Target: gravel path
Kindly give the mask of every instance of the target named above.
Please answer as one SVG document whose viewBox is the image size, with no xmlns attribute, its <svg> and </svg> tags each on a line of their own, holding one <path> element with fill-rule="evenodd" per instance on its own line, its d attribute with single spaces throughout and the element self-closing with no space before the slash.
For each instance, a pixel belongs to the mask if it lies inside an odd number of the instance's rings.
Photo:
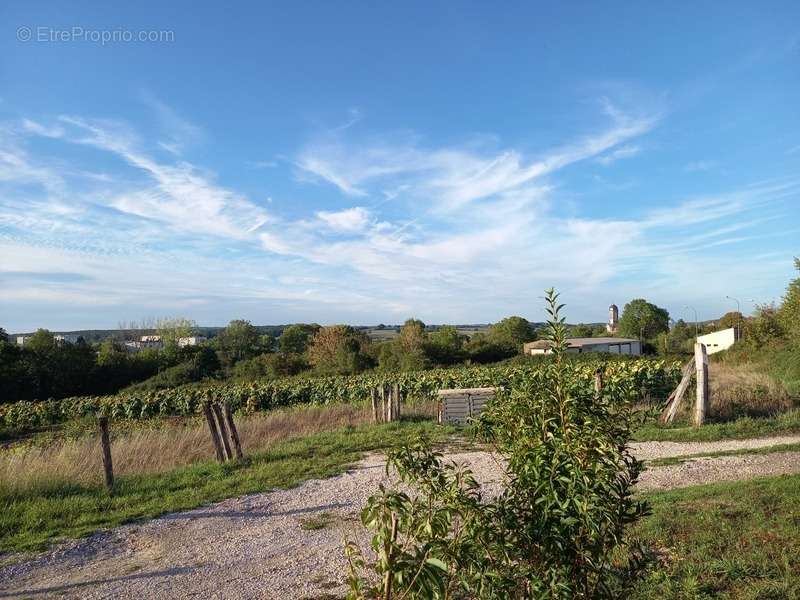
<svg viewBox="0 0 800 600">
<path fill-rule="evenodd" d="M 307 599 L 343 596 L 346 565 L 342 550 L 344 538 L 354 539 L 366 547 L 368 540 L 358 520 L 359 510 L 381 482 L 387 483 L 382 456 L 370 455 L 349 472 L 329 479 L 309 481 L 297 488 L 235 498 L 188 512 L 172 514 L 144 523 L 127 525 L 62 545 L 35 558 L 0 567 L 0 598 L 27 598 L 47 596 L 78 598 L 227 598 Z M 649 469 L 642 476 L 639 488 L 648 490 L 672 488 L 723 480 L 746 479 L 759 476 L 800 472 L 800 452 L 778 452 L 769 454 L 692 459 L 680 464 Z M 636 455 L 651 459 L 800 442 L 799 436 L 728 442 L 677 444 L 665 442 L 637 443 Z M 499 490 L 501 470 L 493 456 L 486 452 L 467 452 L 448 456 L 471 465 L 479 481 Z M 327 512 L 332 520 L 327 527 L 309 531 L 301 527 L 305 518 Z"/>
<path fill-rule="evenodd" d="M 771 446 L 800 443 L 800 435 L 786 435 L 754 439 L 734 440 L 727 440 L 711 442 L 638 442 L 630 444 L 637 457 L 642 460 L 651 460 L 659 458 L 669 458 L 704 453 L 708 454 L 712 453 L 742 450 L 752 450 Z"/>
</svg>

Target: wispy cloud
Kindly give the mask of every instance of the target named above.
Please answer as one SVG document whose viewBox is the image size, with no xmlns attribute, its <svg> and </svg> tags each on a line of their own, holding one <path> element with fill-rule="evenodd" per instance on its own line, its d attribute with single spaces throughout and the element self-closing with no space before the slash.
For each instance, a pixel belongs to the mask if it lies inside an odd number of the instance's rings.
<svg viewBox="0 0 800 600">
<path fill-rule="evenodd" d="M 327 211 L 320 211 L 315 214 L 326 226 L 335 231 L 344 232 L 356 232 L 363 231 L 370 222 L 370 216 L 368 210 L 363 207 L 354 207 L 347 209 L 333 212 Z"/>
<path fill-rule="evenodd" d="M 158 141 L 159 147 L 179 157 L 189 147 L 205 142 L 207 136 L 204 130 L 181 115 L 174 109 L 162 101 L 149 91 L 143 91 L 141 95 L 143 100 L 155 113 L 160 124 L 164 131 L 166 138 Z"/>
<path fill-rule="evenodd" d="M 133 136 L 126 134 L 125 127 L 113 123 L 92 121 L 75 117 L 62 116 L 59 121 L 74 127 L 78 133 L 66 137 L 70 142 L 92 146 L 115 154 L 133 167 L 148 175 L 153 184 L 120 194 L 111 199 L 110 205 L 123 212 L 143 218 L 158 220 L 178 229 L 200 232 L 204 235 L 218 235 L 241 239 L 271 220 L 266 211 L 243 196 L 214 184 L 207 173 L 202 172 L 188 162 L 169 164 L 160 163 L 137 148 L 137 141 Z"/>
<path fill-rule="evenodd" d="M 626 146 L 619 147 L 596 159 L 598 163 L 607 166 L 621 159 L 628 158 L 638 155 L 641 151 L 641 147 L 636 145 L 624 145 Z"/>
<path fill-rule="evenodd" d="M 328 138 L 307 145 L 299 154 L 295 165 L 310 175 L 334 185 L 347 196 L 362 197 L 367 195 L 366 186 L 377 183 L 396 188 L 397 180 L 401 179 L 408 192 L 432 201 L 432 208 L 444 212 L 460 209 L 476 201 L 514 190 L 567 166 L 599 155 L 651 130 L 658 123 L 659 116 L 633 117 L 626 115 L 609 103 L 605 103 L 605 111 L 611 118 L 612 124 L 604 131 L 579 139 L 538 158 L 528 158 L 515 149 L 492 153 L 479 153 L 469 148 L 427 148 L 409 141 L 397 143 L 385 142 L 376 144 L 364 143 L 349 144 L 339 138 Z M 616 149 L 619 158 L 634 154 L 634 145 Z"/>
<path fill-rule="evenodd" d="M 151 307 L 159 315 L 173 307 L 269 306 L 300 319 L 322 320 L 315 310 L 362 322 L 365 314 L 402 318 L 414 313 L 438 320 L 486 320 L 516 311 L 528 315 L 540 290 L 553 284 L 568 293 L 594 298 L 612 282 L 625 294 L 625 281 L 655 274 L 683 289 L 693 282 L 681 274 L 679 265 L 723 248 L 734 248 L 756 238 L 797 200 L 800 181 L 793 179 L 766 181 L 712 195 L 699 195 L 669 202 L 653 197 L 645 205 L 662 207 L 604 219 L 564 208 L 561 170 L 568 166 L 626 153 L 659 122 L 657 117 L 629 118 L 609 104 L 606 111 L 611 121 L 607 128 L 538 154 L 514 148 L 492 149 L 489 143 L 460 144 L 430 148 L 412 134 L 364 138 L 341 132 L 306 144 L 294 161 L 301 173 L 339 188 L 314 204 L 303 201 L 307 185 L 296 186 L 292 211 L 269 211 L 239 191 L 223 185 L 202 166 L 164 155 L 126 123 L 72 116 L 19 123 L 13 134 L 0 143 L 0 230 L 4 271 L 17 273 L 13 292 L 1 302 L 35 303 L 62 302 L 74 306 L 89 305 Z M 92 177 L 94 170 L 73 151 L 76 145 L 94 148 L 119 162 L 114 178 Z M 33 155 L 25 147 L 25 137 L 58 139 L 64 146 L 57 168 L 43 156 Z M 730 273 L 757 273 L 762 268 L 745 261 Z M 714 273 L 707 283 L 713 291 L 725 285 L 722 276 Z"/>
</svg>

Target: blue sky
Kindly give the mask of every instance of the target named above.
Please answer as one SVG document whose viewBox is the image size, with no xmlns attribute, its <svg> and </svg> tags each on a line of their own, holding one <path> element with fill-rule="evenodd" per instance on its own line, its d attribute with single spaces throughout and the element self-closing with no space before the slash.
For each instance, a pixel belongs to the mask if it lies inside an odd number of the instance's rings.
<svg viewBox="0 0 800 600">
<path fill-rule="evenodd" d="M 505 3 L 502 10 L 478 2 L 315 2 L 238 4 L 139 1 L 134 3 L 4 2 L 0 8 L 0 325 L 9 330 L 98 328 L 145 317 L 182 316 L 213 326 L 241 317 L 257 322 L 392 323 L 414 316 L 429 322 L 490 322 L 514 313 L 542 321 L 542 290 L 553 285 L 562 292 L 569 321 L 604 321 L 607 306 L 641 296 L 668 308 L 673 318 L 714 317 L 736 306 L 726 295 L 740 298 L 743 310 L 780 298 L 800 250 L 800 6 L 795 2 L 590 3 Z"/>
</svg>

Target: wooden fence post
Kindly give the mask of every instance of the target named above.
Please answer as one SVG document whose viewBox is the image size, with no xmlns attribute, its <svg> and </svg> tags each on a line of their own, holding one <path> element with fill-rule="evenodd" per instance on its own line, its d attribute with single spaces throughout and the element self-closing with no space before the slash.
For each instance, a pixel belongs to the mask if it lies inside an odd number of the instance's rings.
<svg viewBox="0 0 800 600">
<path fill-rule="evenodd" d="M 105 478 L 105 484 L 109 491 L 112 491 L 114 481 L 112 459 L 110 447 L 110 440 L 107 416 L 99 416 L 98 420 L 102 450 L 104 472 Z"/>
<path fill-rule="evenodd" d="M 394 399 L 393 408 L 393 413 L 394 420 L 400 421 L 401 407 L 401 389 L 400 384 L 395 384 L 394 388 L 393 401 Z"/>
<path fill-rule="evenodd" d="M 230 447 L 227 429 L 222 409 L 219 403 L 214 403 L 212 407 L 219 426 L 220 437 L 221 437 L 227 459 L 232 461 L 233 455 Z"/>
<path fill-rule="evenodd" d="M 229 403 L 226 401 L 224 404 L 224 411 L 228 427 L 234 447 L 237 459 L 243 459 L 243 453 L 239 436 L 232 414 Z"/>
<path fill-rule="evenodd" d="M 385 422 L 392 422 L 392 390 L 390 385 L 386 384 L 384 386 L 384 404 L 383 408 L 385 416 Z"/>
<path fill-rule="evenodd" d="M 697 342 L 695 346 L 696 384 L 697 391 L 694 418 L 695 427 L 703 425 L 708 414 L 709 402 L 708 358 L 706 348 L 704 344 Z"/>
<path fill-rule="evenodd" d="M 602 370 L 598 368 L 594 374 L 594 386 L 595 394 L 598 398 L 602 390 Z"/>
<path fill-rule="evenodd" d="M 371 395 L 371 401 L 373 421 L 375 423 L 379 423 L 378 397 L 377 388 L 372 387 L 370 391 Z"/>
<path fill-rule="evenodd" d="M 661 422 L 667 424 L 672 422 L 676 415 L 685 393 L 691 381 L 695 363 L 695 359 L 693 356 L 688 363 L 684 366 L 680 383 L 677 387 L 670 395 L 667 400 L 663 411 L 660 417 Z"/>
<path fill-rule="evenodd" d="M 221 464 L 225 460 L 218 431 L 214 419 L 211 408 L 211 403 L 209 399 L 203 402 L 203 411 L 208 424 L 217 459 Z"/>
</svg>

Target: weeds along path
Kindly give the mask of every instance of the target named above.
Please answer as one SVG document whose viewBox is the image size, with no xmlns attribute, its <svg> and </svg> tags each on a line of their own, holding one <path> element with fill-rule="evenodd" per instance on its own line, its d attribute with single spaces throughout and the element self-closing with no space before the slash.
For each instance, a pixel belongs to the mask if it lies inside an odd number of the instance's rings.
<svg viewBox="0 0 800 600">
<path fill-rule="evenodd" d="M 346 537 L 367 546 L 369 541 L 357 518 L 361 508 L 380 483 L 389 483 L 381 455 L 370 455 L 349 472 L 329 479 L 309 481 L 297 488 L 235 498 L 195 510 L 173 514 L 144 523 L 127 525 L 85 539 L 64 543 L 36 558 L 8 557 L 0 572 L 0 598 L 31 598 L 47 596 L 82 598 L 308 598 L 344 595 L 346 568 L 342 547 Z M 724 480 L 746 479 L 759 476 L 800 472 L 800 452 L 781 452 L 697 458 L 674 464 L 646 469 L 639 487 L 644 490 L 664 489 Z M 651 460 L 706 453 L 739 451 L 800 442 L 800 436 L 689 444 L 650 442 L 636 444 L 636 455 Z M 448 457 L 471 464 L 477 478 L 495 492 L 501 488 L 500 468 L 494 456 L 486 452 L 462 452 Z"/>
</svg>

